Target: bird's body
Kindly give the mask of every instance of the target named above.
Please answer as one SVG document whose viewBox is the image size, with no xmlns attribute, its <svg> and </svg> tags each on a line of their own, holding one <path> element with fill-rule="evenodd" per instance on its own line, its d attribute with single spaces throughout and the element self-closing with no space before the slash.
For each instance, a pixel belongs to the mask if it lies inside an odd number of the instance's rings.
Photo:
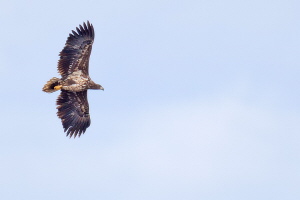
<svg viewBox="0 0 300 200">
<path fill-rule="evenodd" d="M 51 93 L 61 89 L 61 93 L 57 100 L 58 117 L 61 118 L 64 130 L 71 138 L 74 134 L 74 137 L 79 136 L 86 131 L 86 130 L 90 125 L 89 107 L 87 99 L 87 89 L 96 89 L 105 90 L 102 86 L 93 82 L 90 77 L 88 71 L 89 63 L 89 59 L 91 52 L 94 39 L 94 30 L 92 25 L 88 22 L 83 24 L 83 28 L 80 24 L 79 28 L 76 28 L 77 32 L 73 31 L 68 38 L 64 48 L 60 53 L 60 59 L 58 63 L 58 70 L 62 77 L 61 79 L 54 77 L 47 82 L 43 88 L 43 92 Z"/>
<path fill-rule="evenodd" d="M 80 70 L 78 70 L 69 75 L 62 81 L 61 82 L 61 89 L 76 92 L 80 92 L 89 89 L 96 89 L 94 88 L 96 84 L 93 82 L 89 76 L 85 74 Z"/>
</svg>

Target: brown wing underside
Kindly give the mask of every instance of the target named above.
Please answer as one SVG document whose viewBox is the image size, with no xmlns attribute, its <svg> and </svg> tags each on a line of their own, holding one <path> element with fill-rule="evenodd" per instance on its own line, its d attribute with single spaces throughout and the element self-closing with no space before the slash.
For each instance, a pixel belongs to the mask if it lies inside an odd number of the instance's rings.
<svg viewBox="0 0 300 200">
<path fill-rule="evenodd" d="M 67 137 L 69 134 L 71 138 L 74 134 L 74 139 L 78 134 L 79 138 L 81 134 L 83 134 L 90 125 L 91 121 L 90 122 L 89 107 L 87 97 L 87 91 L 77 92 L 72 92 L 64 90 L 62 90 L 60 95 L 57 100 L 57 107 L 58 111 L 57 114 L 60 119 L 61 117 L 62 124 L 65 132 L 67 132 Z"/>
<path fill-rule="evenodd" d="M 60 53 L 60 59 L 58 62 L 58 70 L 61 75 L 63 79 L 70 74 L 75 71 L 80 70 L 85 74 L 88 75 L 88 72 L 89 60 L 95 35 L 93 26 L 88 21 L 87 24 L 83 22 L 83 26 L 79 25 L 79 29 L 78 27 L 76 28 L 77 32 L 72 30 L 72 34 L 69 34 L 69 36 L 63 49 Z"/>
</svg>

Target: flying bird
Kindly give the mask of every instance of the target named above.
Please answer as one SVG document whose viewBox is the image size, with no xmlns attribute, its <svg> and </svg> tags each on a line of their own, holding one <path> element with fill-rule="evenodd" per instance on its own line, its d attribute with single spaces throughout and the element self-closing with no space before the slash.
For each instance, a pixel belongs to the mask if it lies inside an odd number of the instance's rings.
<svg viewBox="0 0 300 200">
<path fill-rule="evenodd" d="M 57 108 L 58 110 L 57 115 L 61 120 L 66 135 L 75 138 L 78 134 L 78 137 L 85 132 L 91 123 L 89 111 L 89 106 L 87 96 L 87 89 L 105 90 L 102 86 L 93 82 L 89 75 L 89 60 L 95 35 L 93 25 L 88 22 L 78 27 L 70 33 L 63 49 L 59 54 L 60 58 L 58 62 L 58 71 L 62 78 L 57 78 L 55 77 L 49 80 L 44 86 L 42 90 L 45 92 L 50 93 L 60 90 L 62 90 L 57 100 Z"/>
</svg>

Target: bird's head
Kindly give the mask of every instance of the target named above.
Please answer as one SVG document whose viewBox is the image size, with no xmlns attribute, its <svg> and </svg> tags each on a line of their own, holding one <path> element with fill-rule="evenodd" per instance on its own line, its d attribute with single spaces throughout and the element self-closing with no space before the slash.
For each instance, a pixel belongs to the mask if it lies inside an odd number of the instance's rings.
<svg viewBox="0 0 300 200">
<path fill-rule="evenodd" d="M 104 92 L 104 88 L 99 84 L 95 84 L 95 87 L 94 88 L 90 88 L 92 89 L 103 90 Z"/>
<path fill-rule="evenodd" d="M 100 86 L 102 85 L 97 84 L 97 89 L 102 90 L 104 91 L 104 87 Z"/>
<path fill-rule="evenodd" d="M 89 89 L 102 90 L 104 91 L 104 88 L 99 84 L 93 83 L 95 82 L 90 82 L 89 87 Z"/>
</svg>

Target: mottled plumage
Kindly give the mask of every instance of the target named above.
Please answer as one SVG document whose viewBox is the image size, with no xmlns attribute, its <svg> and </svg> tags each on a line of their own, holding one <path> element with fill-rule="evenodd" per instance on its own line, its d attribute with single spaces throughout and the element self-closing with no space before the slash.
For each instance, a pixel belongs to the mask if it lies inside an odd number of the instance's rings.
<svg viewBox="0 0 300 200">
<path fill-rule="evenodd" d="M 62 90 L 57 100 L 58 117 L 61 119 L 64 130 L 71 138 L 74 134 L 74 138 L 83 134 L 90 125 L 91 121 L 90 122 L 89 106 L 87 98 L 87 89 L 96 89 L 105 90 L 102 86 L 93 82 L 90 77 L 88 69 L 89 67 L 89 60 L 95 35 L 93 26 L 88 22 L 83 24 L 83 26 L 79 25 L 69 36 L 63 49 L 60 53 L 60 59 L 58 62 L 58 72 L 61 74 L 62 78 L 53 78 L 48 81 L 43 88 L 44 93 L 45 92 L 51 93 L 58 90 Z"/>
</svg>

